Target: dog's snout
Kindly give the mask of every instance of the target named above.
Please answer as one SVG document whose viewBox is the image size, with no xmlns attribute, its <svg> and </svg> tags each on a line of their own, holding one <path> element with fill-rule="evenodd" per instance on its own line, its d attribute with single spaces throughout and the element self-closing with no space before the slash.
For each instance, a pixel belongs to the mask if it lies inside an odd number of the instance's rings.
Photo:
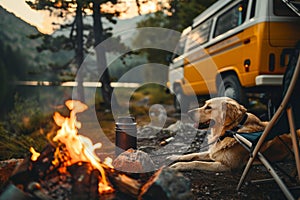
<svg viewBox="0 0 300 200">
<path fill-rule="evenodd" d="M 188 113 L 187 113 L 190 118 L 194 121 L 198 121 L 199 120 L 198 117 L 199 119 L 199 114 L 198 109 L 195 109 L 188 111 Z"/>
</svg>

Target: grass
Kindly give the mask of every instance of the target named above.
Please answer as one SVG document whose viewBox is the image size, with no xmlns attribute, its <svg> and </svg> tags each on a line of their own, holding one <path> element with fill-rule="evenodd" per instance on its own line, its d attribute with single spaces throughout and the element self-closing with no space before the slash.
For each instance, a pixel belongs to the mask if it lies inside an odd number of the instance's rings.
<svg viewBox="0 0 300 200">
<path fill-rule="evenodd" d="M 48 114 L 42 111 L 39 106 L 38 102 L 33 98 L 24 99 L 16 95 L 14 100 L 14 108 L 9 112 L 4 121 L 0 122 L 0 160 L 4 160 L 14 158 L 24 158 L 24 156 L 29 154 L 29 149 L 31 146 L 40 151 L 45 147 L 48 141 L 45 133 L 49 132 L 53 126 L 51 118 L 52 114 Z"/>
<path fill-rule="evenodd" d="M 37 151 L 41 151 L 48 143 L 47 135 L 54 126 L 52 118 L 53 113 L 42 109 L 38 101 L 32 98 L 23 99 L 17 96 L 14 98 L 14 107 L 6 117 L 4 121 L 0 122 L 0 160 L 4 160 L 14 158 L 23 158 L 29 155 L 29 149 L 32 145 Z M 137 121 L 144 123 L 150 122 L 149 114 L 148 114 L 150 106 L 154 104 L 172 104 L 172 96 L 164 91 L 164 87 L 156 84 L 147 84 L 135 90 L 130 88 L 119 88 L 114 91 L 120 105 L 120 112 L 129 114 L 135 117 Z M 98 106 L 103 104 L 100 94 L 97 94 L 95 101 L 96 103 L 96 109 L 98 120 L 104 132 L 108 134 L 108 138 L 112 141 L 114 140 L 114 128 L 115 124 L 114 117 L 111 112 L 107 112 L 105 107 L 97 108 Z M 67 110 L 63 108 L 57 112 L 63 113 Z"/>
<path fill-rule="evenodd" d="M 4 128 L 1 124 L 0 127 L 0 139 L 1 137 L 0 144 L 0 160 L 4 160 L 14 158 L 23 158 L 27 155 L 29 155 L 29 149 L 32 145 L 36 150 L 41 151 L 46 145 L 48 141 L 42 131 L 43 130 L 33 132 L 33 133 L 26 135 L 12 135 L 6 130 Z"/>
<path fill-rule="evenodd" d="M 135 101 L 139 101 L 146 97 L 150 100 L 149 101 L 148 103 L 151 105 L 156 104 L 172 104 L 172 95 L 169 94 L 165 92 L 165 88 L 163 86 L 156 84 L 146 84 L 136 90 L 132 96 L 132 100 Z"/>
</svg>

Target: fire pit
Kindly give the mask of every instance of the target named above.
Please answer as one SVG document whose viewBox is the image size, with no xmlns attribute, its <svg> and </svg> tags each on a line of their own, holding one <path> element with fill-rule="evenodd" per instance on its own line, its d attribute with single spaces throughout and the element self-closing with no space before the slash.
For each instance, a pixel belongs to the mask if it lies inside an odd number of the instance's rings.
<svg viewBox="0 0 300 200">
<path fill-rule="evenodd" d="M 30 148 L 31 156 L 25 159 L 15 170 L 10 178 L 11 183 L 5 191 L 1 194 L 0 199 L 60 199 L 64 200 L 73 199 L 134 199 L 190 199 L 191 197 L 189 182 L 182 174 L 164 167 L 154 172 L 143 173 L 143 167 L 151 164 L 151 158 L 144 152 L 133 150 L 129 150 L 119 155 L 114 162 L 117 167 L 113 167 L 113 159 L 108 157 L 102 160 L 96 155 L 95 150 L 101 148 L 102 144 L 100 143 L 93 144 L 89 138 L 78 134 L 81 124 L 76 118 L 76 114 L 86 110 L 87 106 L 79 101 L 69 100 L 65 103 L 70 112 L 70 117 L 65 117 L 56 112 L 53 117 L 55 122 L 60 128 L 52 139 L 42 152 L 36 152 L 33 147 Z M 138 166 L 139 171 L 121 171 L 131 165 Z"/>
</svg>

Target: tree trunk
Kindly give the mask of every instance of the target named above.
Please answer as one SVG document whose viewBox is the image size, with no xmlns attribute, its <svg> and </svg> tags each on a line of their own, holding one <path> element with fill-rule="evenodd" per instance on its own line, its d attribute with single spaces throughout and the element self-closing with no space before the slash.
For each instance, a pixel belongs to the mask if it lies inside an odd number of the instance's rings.
<svg viewBox="0 0 300 200">
<path fill-rule="evenodd" d="M 97 57 L 97 62 L 101 76 L 100 81 L 102 84 L 101 90 L 103 99 L 106 106 L 109 108 L 111 107 L 112 94 L 112 90 L 109 72 L 107 67 L 107 63 L 105 53 L 106 52 L 104 47 L 99 48 L 99 46 L 97 49 L 97 45 L 98 45 L 105 40 L 104 35 L 103 25 L 101 19 L 102 15 L 100 10 L 101 0 L 95 0 L 93 3 L 93 11 L 94 35 L 95 43 L 94 45 Z"/>
<path fill-rule="evenodd" d="M 77 99 L 83 102 L 85 101 L 84 94 L 83 79 L 83 75 L 81 71 L 80 73 L 80 67 L 83 61 L 84 54 L 83 51 L 84 51 L 83 46 L 83 28 L 82 9 L 82 0 L 77 0 L 76 3 L 77 3 L 76 14 L 76 51 L 75 49 L 76 55 L 76 63 L 78 68 L 77 69 L 77 80 L 76 80 L 78 84 L 77 87 Z"/>
</svg>

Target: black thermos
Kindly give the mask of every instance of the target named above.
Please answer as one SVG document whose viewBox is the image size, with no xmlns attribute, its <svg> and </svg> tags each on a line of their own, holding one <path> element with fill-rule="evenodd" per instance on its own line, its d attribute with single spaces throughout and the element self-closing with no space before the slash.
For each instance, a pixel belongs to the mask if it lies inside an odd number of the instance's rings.
<svg viewBox="0 0 300 200">
<path fill-rule="evenodd" d="M 130 116 L 126 116 L 124 117 L 119 117 L 117 118 L 116 127 L 116 141 L 115 139 L 116 148 L 115 152 L 116 156 L 117 156 L 124 151 L 125 151 L 131 148 L 136 149 L 137 147 L 137 129 L 136 125 L 135 118 Z"/>
</svg>

